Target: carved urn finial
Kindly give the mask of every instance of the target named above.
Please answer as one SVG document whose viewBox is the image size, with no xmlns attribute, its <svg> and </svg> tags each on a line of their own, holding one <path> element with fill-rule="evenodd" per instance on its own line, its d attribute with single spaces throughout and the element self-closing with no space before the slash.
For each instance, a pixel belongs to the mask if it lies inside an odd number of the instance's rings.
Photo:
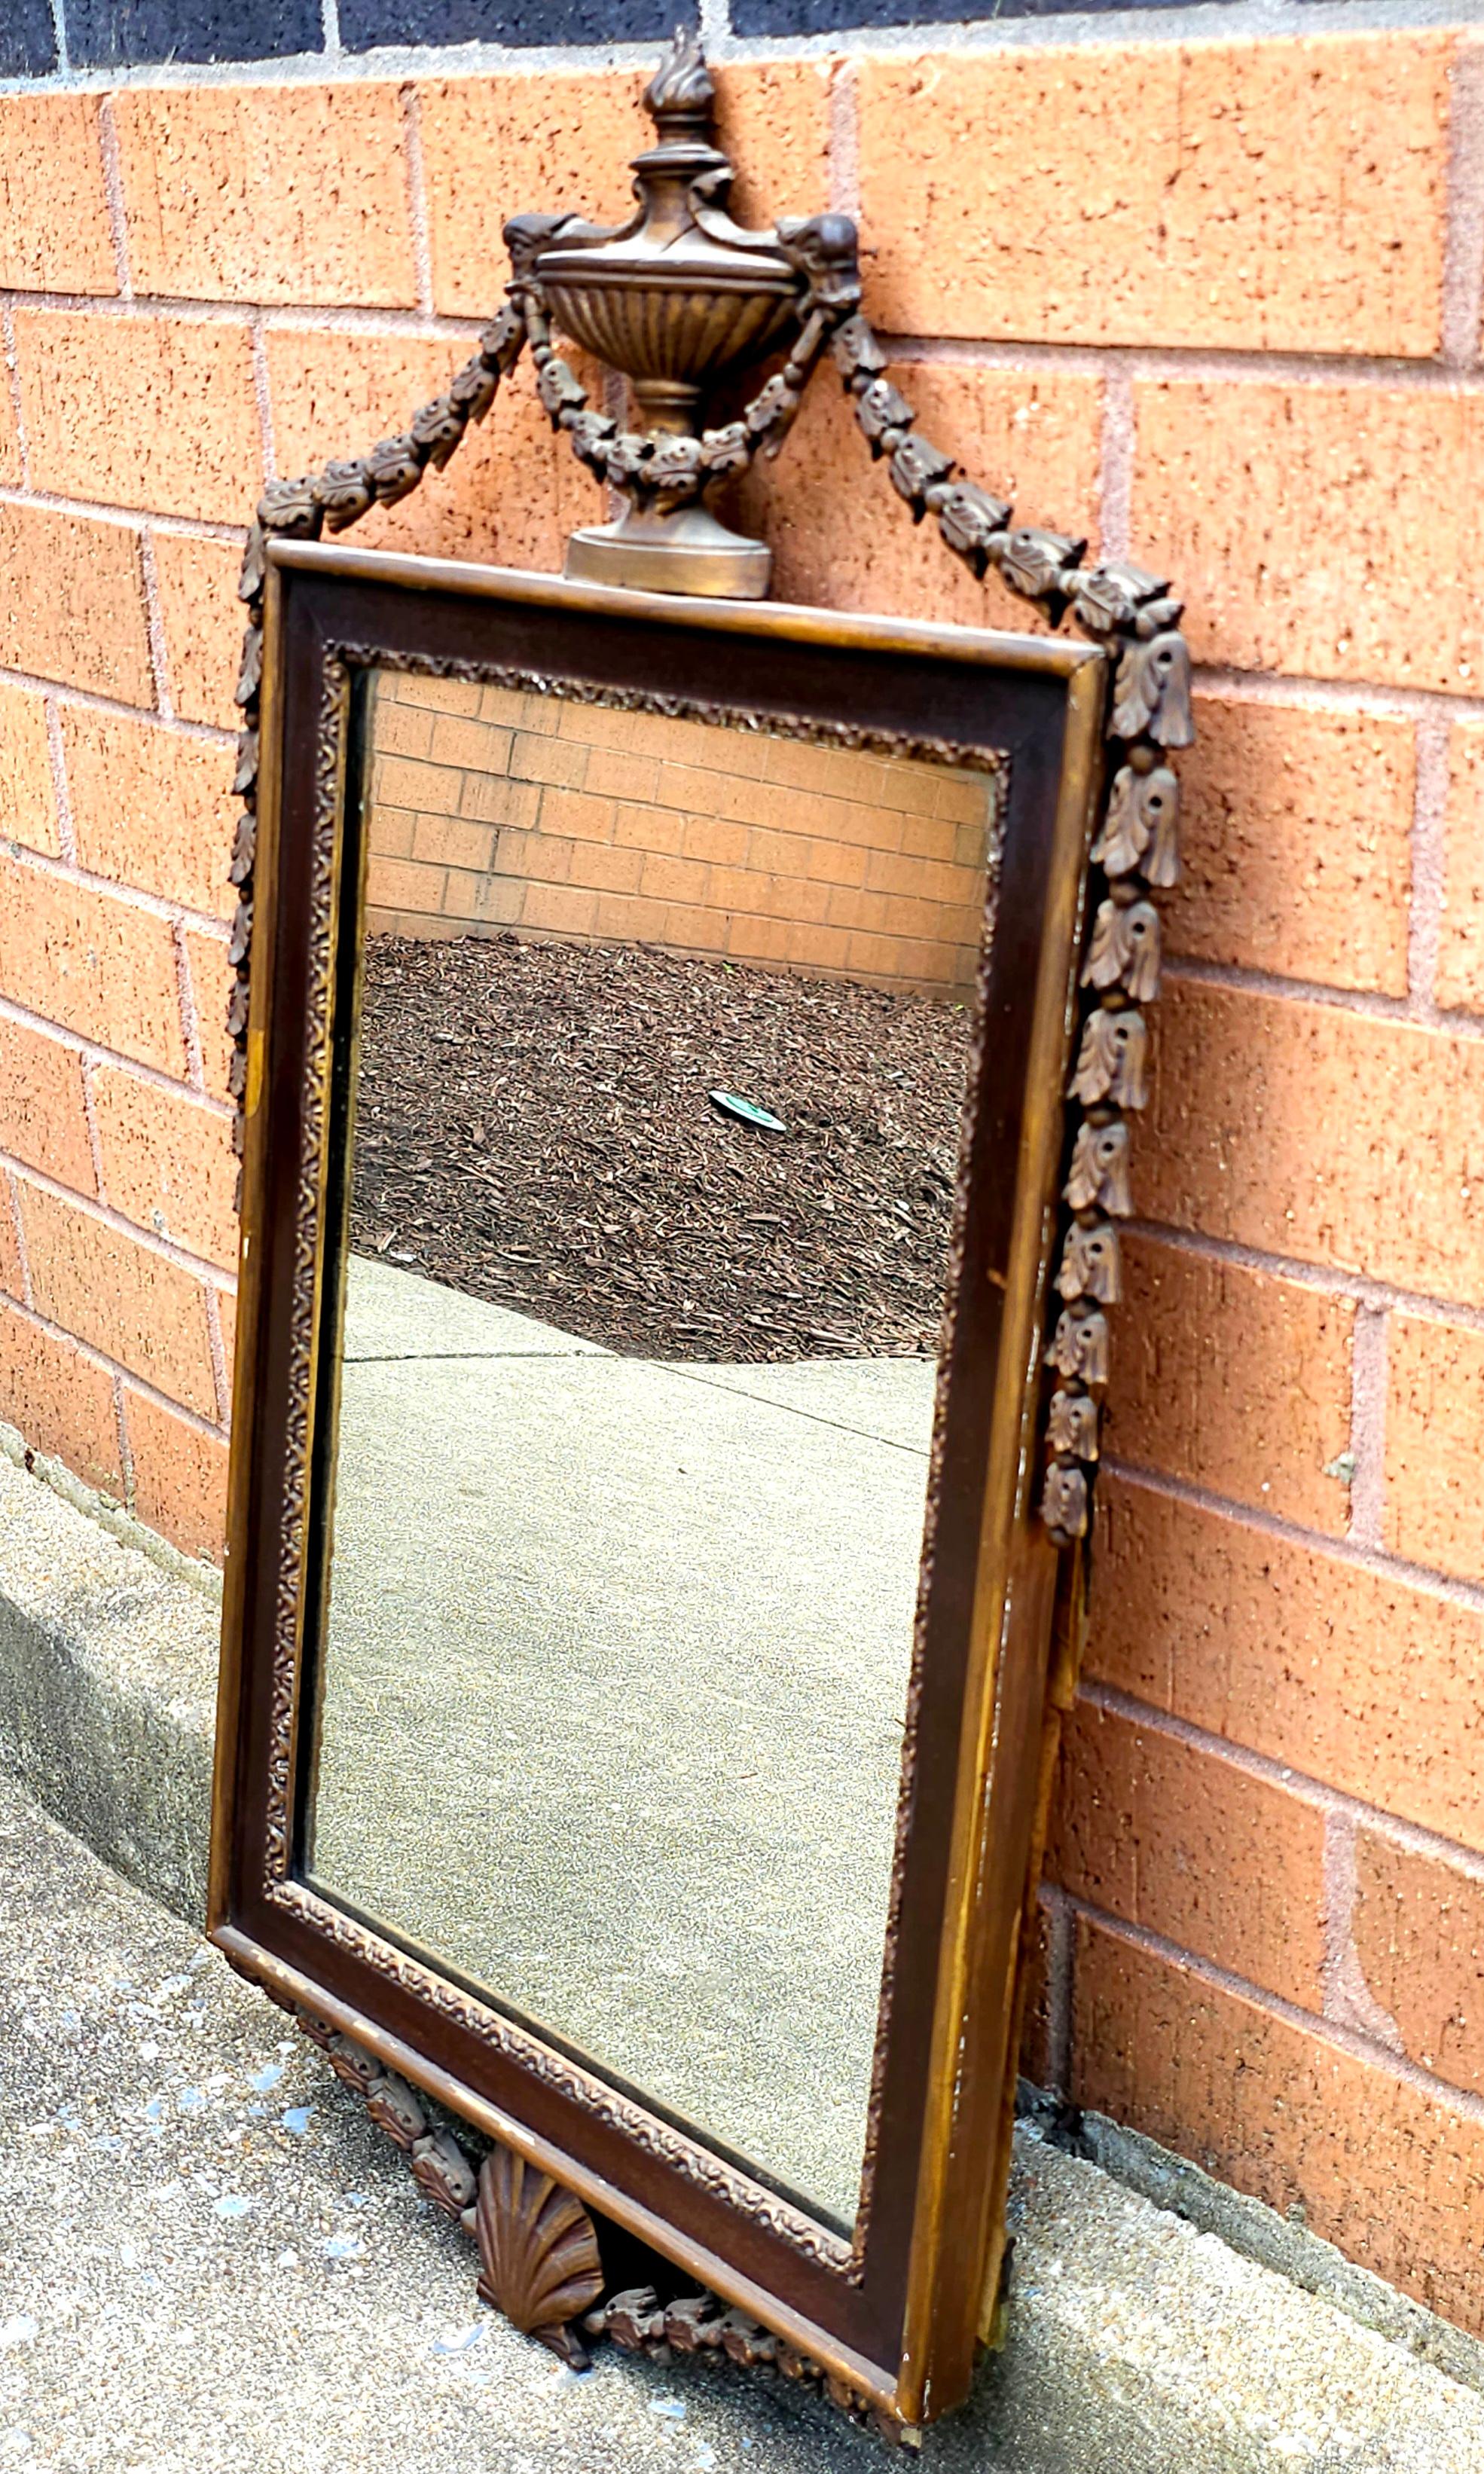
<svg viewBox="0 0 1484 2474">
<path fill-rule="evenodd" d="M 798 340 L 803 329 L 811 364 L 822 342 L 820 267 L 809 238 L 828 226 L 838 262 L 842 240 L 853 278 L 855 231 L 839 217 L 765 232 L 746 230 L 727 211 L 734 167 L 713 140 L 714 84 L 694 29 L 681 28 L 643 97 L 658 142 L 632 161 L 638 211 L 621 227 L 598 229 L 573 217 L 516 216 L 504 228 L 539 370 L 554 364 L 542 393 L 553 419 L 571 431 L 577 452 L 631 501 L 619 522 L 579 530 L 569 545 L 567 573 L 586 579 L 752 598 L 766 593 L 771 558 L 766 547 L 720 525 L 702 501 L 714 485 L 781 440 L 808 369 Z M 641 425 L 632 431 L 587 408 L 585 395 L 570 373 L 558 379 L 546 327 L 547 319 L 630 381 Z M 792 342 L 793 357 L 771 388 L 788 397 L 718 431 L 701 430 L 706 395 L 718 380 Z M 846 314 L 843 299 L 828 315 Z"/>
<path fill-rule="evenodd" d="M 709 136 L 716 87 L 702 52 L 698 27 L 677 27 L 670 51 L 662 61 L 644 95 L 644 107 L 664 136 L 669 134 L 671 122 L 678 127 L 694 127 L 703 137 Z"/>
</svg>

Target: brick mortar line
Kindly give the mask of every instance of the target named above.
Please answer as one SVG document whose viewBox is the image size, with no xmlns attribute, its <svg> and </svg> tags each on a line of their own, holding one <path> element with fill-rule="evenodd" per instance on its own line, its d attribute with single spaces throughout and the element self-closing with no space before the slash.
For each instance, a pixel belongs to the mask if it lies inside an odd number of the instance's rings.
<svg viewBox="0 0 1484 2474">
<path fill-rule="evenodd" d="M 71 806 L 61 720 L 55 696 L 48 694 L 42 699 L 47 737 L 48 752 L 61 859 L 69 867 L 79 864 L 75 825 Z"/>
<path fill-rule="evenodd" d="M 133 1453 L 128 1433 L 122 1378 L 116 1373 L 112 1379 L 111 1394 L 120 1472 L 123 1483 L 125 1509 L 132 1513 L 136 1492 L 136 1481 Z"/>
<path fill-rule="evenodd" d="M 398 89 L 403 142 L 408 218 L 420 313 L 431 317 L 436 310 L 427 191 L 422 137 L 419 95 L 415 84 L 407 83 Z"/>
<path fill-rule="evenodd" d="M 271 383 L 263 321 L 260 314 L 255 314 L 249 320 L 253 388 L 259 432 L 259 443 L 264 482 L 277 478 L 278 471 L 275 439 Z"/>
<path fill-rule="evenodd" d="M 1353 1465 L 1350 1488 L 1350 1537 L 1358 1544 L 1378 1549 L 1384 1547 L 1388 1334 L 1387 1310 L 1368 1302 L 1357 1311 L 1351 1334 L 1351 1415 L 1350 1446 Z"/>
<path fill-rule="evenodd" d="M 181 1244 L 130 1220 L 121 1210 L 83 1195 L 0 1146 L 0 1160 L 19 1185 L 29 1184 L 104 1226 L 140 1246 L 143 1250 L 158 1255 L 207 1286 L 215 1285 L 235 1296 L 236 1274 L 194 1254 Z"/>
<path fill-rule="evenodd" d="M 1193 678 L 1198 694 L 1229 701 L 1248 701 L 1280 705 L 1292 709 L 1357 713 L 1377 717 L 1413 719 L 1425 715 L 1437 715 L 1448 720 L 1470 717 L 1484 705 L 1484 691 L 1417 689 L 1381 681 L 1326 679 L 1298 672 L 1288 673 L 1259 668 L 1245 669 L 1218 664 L 1194 664 Z"/>
<path fill-rule="evenodd" d="M 829 209 L 859 220 L 861 209 L 860 108 L 858 78 L 854 61 L 841 61 L 831 73 L 827 109 L 827 197 Z"/>
<path fill-rule="evenodd" d="M 1437 1019 L 1436 983 L 1446 884 L 1447 810 L 1449 785 L 1449 723 L 1444 716 L 1432 713 L 1418 716 L 1415 726 L 1415 781 L 1413 813 L 1409 838 L 1411 868 L 1407 968 L 1409 997 L 1423 1018 Z"/>
<path fill-rule="evenodd" d="M 1187 1949 L 1152 1928 L 1131 1924 L 1068 1892 L 1063 1894 L 1073 1914 L 1107 1930 L 1110 1936 L 1223 1993 L 1259 2008 L 1313 2041 L 1327 2045 L 1406 2082 L 1427 2100 L 1461 2115 L 1476 2126 L 1484 2127 L 1484 2098 L 1433 2076 L 1414 2061 L 1347 2025 L 1313 2012 Z"/>
<path fill-rule="evenodd" d="M 166 535 L 217 541 L 239 548 L 245 544 L 248 523 L 236 523 L 182 517 L 145 508 L 131 508 L 105 501 L 70 497 L 59 493 L 0 485 L 0 504 L 20 506 L 100 521 L 137 532 L 148 527 Z"/>
<path fill-rule="evenodd" d="M 219 1442 L 229 1440 L 222 1429 L 108 1353 L 38 1312 L 30 1302 L 15 1298 L 0 1290 L 0 1310 L 11 1311 L 56 1341 L 63 1343 L 93 1368 L 173 1415 L 203 1435 Z"/>
<path fill-rule="evenodd" d="M 171 931 L 176 968 L 177 988 L 182 1042 L 185 1052 L 190 1087 L 194 1095 L 206 1098 L 205 1071 L 199 1014 L 182 927 L 175 922 Z"/>
<path fill-rule="evenodd" d="M 951 366 L 991 369 L 1023 366 L 1072 375 L 1097 375 L 1121 370 L 1131 381 L 1177 379 L 1211 383 L 1254 380 L 1269 384 L 1302 386 L 1388 387 L 1400 392 L 1472 397 L 1484 391 L 1484 368 L 1452 366 L 1433 356 L 1303 352 L 1246 346 L 1053 342 L 1027 338 L 951 337 L 888 330 L 881 333 L 883 347 L 899 366 Z"/>
<path fill-rule="evenodd" d="M 111 95 L 107 93 L 100 102 L 98 115 L 99 146 L 119 300 L 125 303 L 132 301 L 134 289 L 129 256 L 127 212 L 123 173 Z"/>
<path fill-rule="evenodd" d="M 1379 386 L 1455 397 L 1484 392 L 1484 366 L 1462 367 L 1428 356 L 1299 352 L 1250 347 L 1053 342 L 1028 337 L 961 337 L 883 330 L 880 341 L 897 365 L 1036 370 L 1088 376 L 1120 374 L 1128 379 L 1250 380 L 1279 384 Z M 272 324 L 419 335 L 429 340 L 476 338 L 486 319 L 440 312 L 432 288 L 419 278 L 419 301 L 400 304 L 298 302 L 140 292 L 95 294 L 0 286 L 0 301 L 21 312 L 239 325 L 257 313 Z M 854 93 L 848 60 L 832 85 L 829 139 L 832 194 L 853 195 Z M 492 279 L 490 316 L 499 304 L 503 284 Z"/>
<path fill-rule="evenodd" d="M 449 314 L 409 303 L 403 307 L 306 302 L 287 303 L 246 299 L 226 301 L 194 296 L 82 294 L 36 291 L 0 286 L 0 303 L 18 313 L 165 323 L 243 325 L 259 316 L 269 331 L 295 330 L 397 335 L 464 344 L 476 340 L 488 319 Z M 492 286 L 491 315 L 499 307 L 503 286 Z"/>
<path fill-rule="evenodd" d="M 1448 147 L 1444 216 L 1444 257 L 1441 295 L 1442 358 L 1451 366 L 1467 367 L 1479 359 L 1481 320 L 1484 309 L 1484 50 L 1465 36 L 1456 45 L 1449 74 Z"/>
<path fill-rule="evenodd" d="M 1110 368 L 1106 375 L 1102 396 L 1099 488 L 1100 551 L 1106 558 L 1125 558 L 1130 555 L 1133 477 L 1137 442 L 1135 406 L 1132 387 L 1124 373 Z"/>
<path fill-rule="evenodd" d="M 57 67 L 54 74 L 59 84 L 72 80 L 72 71 L 63 0 L 50 0 L 49 10 L 57 54 Z"/>
<path fill-rule="evenodd" d="M 21 477 L 20 486 L 29 490 L 31 479 L 29 447 L 20 382 L 13 312 L 7 303 L 0 310 L 0 340 L 3 344 L 8 388 L 15 432 Z"/>
<path fill-rule="evenodd" d="M 698 0 L 697 16 L 698 30 L 708 61 L 718 58 L 721 46 L 730 38 L 730 19 L 728 0 Z"/>
<path fill-rule="evenodd" d="M 173 925 L 208 930 L 217 936 L 230 932 L 221 919 L 148 891 L 92 872 L 75 861 L 68 861 L 18 845 L 12 864 L 108 895 L 132 908 Z"/>
<path fill-rule="evenodd" d="M 219 1296 L 215 1289 L 208 1289 L 206 1298 L 206 1315 L 215 1394 L 218 1424 L 224 1433 L 230 1432 L 231 1407 L 231 1389 Z"/>
<path fill-rule="evenodd" d="M 1317 1004 L 1347 1012 L 1420 1030 L 1439 1031 L 1465 1042 L 1484 1038 L 1484 1014 L 1428 1005 L 1410 997 L 1393 997 L 1369 989 L 1349 989 L 1261 971 L 1248 966 L 1212 962 L 1176 953 L 1164 967 L 1168 979 L 1299 1003 Z"/>
<path fill-rule="evenodd" d="M 1287 1762 L 1281 1762 L 1232 1738 L 1221 1736 L 1192 1721 L 1143 1701 L 1140 1697 L 1086 1675 L 1079 1686 L 1079 1699 L 1151 1733 L 1156 1733 L 1328 1813 L 1337 1814 L 1405 1850 L 1445 1863 L 1476 1884 L 1484 1885 L 1484 1852 L 1374 1806 Z"/>
<path fill-rule="evenodd" d="M 1345 1537 L 1306 1528 L 1299 1522 L 1156 1468 L 1108 1453 L 1102 1466 L 1120 1480 L 1187 1507 L 1231 1521 L 1273 1539 L 1362 1569 L 1378 1579 L 1416 1589 L 1472 1614 L 1484 1615 L 1484 1583 L 1469 1582 L 1410 1562 L 1387 1550 L 1367 1548 Z"/>
<path fill-rule="evenodd" d="M 1484 1331 L 1484 1307 L 1412 1291 L 1375 1279 L 1371 1275 L 1289 1257 L 1234 1240 L 1135 1217 L 1126 1224 L 1130 1234 L 1203 1259 L 1229 1264 L 1313 1290 L 1375 1313 L 1399 1312 L 1421 1319 Z"/>
<path fill-rule="evenodd" d="M 234 754 L 239 735 L 230 730 L 191 720 L 178 715 L 163 716 L 154 707 L 136 707 L 91 691 L 22 670 L 0 667 L 0 687 L 12 687 L 36 693 L 60 705 L 74 706 L 110 717 L 150 725 L 170 735 L 189 737 Z"/>
<path fill-rule="evenodd" d="M 21 1303 L 28 1312 L 32 1310 L 34 1293 L 29 1261 L 29 1253 L 14 1176 L 8 1168 L 3 1171 L 9 1212 L 19 1264 L 22 1293 Z"/>
<path fill-rule="evenodd" d="M 80 1061 L 80 1079 L 83 1104 L 98 1201 L 109 1208 L 108 1186 L 97 1117 L 92 1079 L 94 1069 L 85 1056 Z"/>
<path fill-rule="evenodd" d="M 1354 1933 L 1355 1910 L 1359 1894 L 1355 1825 L 1349 1815 L 1332 1811 L 1326 1814 L 1322 1859 L 1322 1927 L 1321 1996 L 1324 2018 L 1373 2039 L 1399 2058 L 1405 2058 L 1405 2044 L 1395 2019 L 1376 1999 L 1366 1977 Z"/>
<path fill-rule="evenodd" d="M 340 29 L 338 0 L 321 0 L 322 38 L 326 60 L 338 62 L 344 58 Z"/>
<path fill-rule="evenodd" d="M 154 1066 L 110 1049 L 0 994 L 0 1021 L 8 1021 L 45 1036 L 92 1066 L 123 1071 L 168 1098 L 189 1100 L 202 1105 L 208 1113 L 230 1122 L 235 1112 L 231 1104 L 207 1092 L 197 1092 L 188 1082 L 172 1078 Z"/>
<path fill-rule="evenodd" d="M 1037 1887 L 1037 1901 L 1048 1916 L 1047 1986 L 1047 2061 L 1053 2091 L 1064 2093 L 1070 2082 L 1074 2035 L 1075 1941 L 1072 1912 L 1059 1886 L 1043 1880 Z"/>
</svg>

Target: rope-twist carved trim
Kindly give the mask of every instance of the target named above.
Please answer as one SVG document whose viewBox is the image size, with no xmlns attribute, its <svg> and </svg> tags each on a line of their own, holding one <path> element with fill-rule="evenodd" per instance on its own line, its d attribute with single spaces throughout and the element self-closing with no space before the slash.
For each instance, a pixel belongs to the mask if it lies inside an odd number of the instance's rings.
<svg viewBox="0 0 1484 2474">
<path fill-rule="evenodd" d="M 240 1161 L 245 1136 L 246 1063 L 255 853 L 266 548 L 269 538 L 309 539 L 349 529 L 376 505 L 392 505 L 415 490 L 428 465 L 439 470 L 450 461 L 471 422 L 482 422 L 525 344 L 525 327 L 520 302 L 511 300 L 483 332 L 477 353 L 456 374 L 447 392 L 416 412 L 407 431 L 382 441 L 364 458 L 331 461 L 320 473 L 271 482 L 258 503 L 239 577 L 238 597 L 247 605 L 248 620 L 235 699 L 243 719 L 233 788 L 243 800 L 229 872 L 238 896 L 228 955 L 236 975 L 229 1002 L 227 1026 L 233 1045 L 229 1088 L 236 1104 L 232 1147 Z"/>
</svg>

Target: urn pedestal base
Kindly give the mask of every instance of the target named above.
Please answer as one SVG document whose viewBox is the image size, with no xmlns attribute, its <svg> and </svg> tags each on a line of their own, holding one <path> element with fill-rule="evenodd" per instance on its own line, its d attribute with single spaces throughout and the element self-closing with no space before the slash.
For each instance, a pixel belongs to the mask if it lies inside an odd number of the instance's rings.
<svg viewBox="0 0 1484 2474">
<path fill-rule="evenodd" d="M 631 508 L 612 523 L 581 528 L 569 537 L 564 572 L 572 580 L 697 596 L 758 599 L 767 597 L 772 555 L 767 546 L 732 531 L 701 505 L 692 504 L 666 513 Z"/>
</svg>

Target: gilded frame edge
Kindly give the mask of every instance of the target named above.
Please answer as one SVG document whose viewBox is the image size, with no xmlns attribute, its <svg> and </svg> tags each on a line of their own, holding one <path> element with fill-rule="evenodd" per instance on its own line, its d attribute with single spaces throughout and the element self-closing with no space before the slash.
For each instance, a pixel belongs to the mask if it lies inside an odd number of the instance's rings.
<svg viewBox="0 0 1484 2474">
<path fill-rule="evenodd" d="M 771 604 L 693 601 L 447 562 L 288 541 L 269 547 L 267 644 L 262 688 L 256 922 L 249 1021 L 239 1349 L 233 1403 L 233 1449 L 213 1807 L 208 1932 L 233 1962 L 292 2000 L 309 2000 L 401 2073 L 635 2232 L 906 2423 L 931 2409 L 934 2384 L 962 2392 L 971 2364 L 985 2263 L 954 2275 L 945 2300 L 943 2255 L 935 2239 L 963 2162 L 956 2147 L 959 2074 L 936 2066 L 909 2262 L 909 2312 L 894 2378 L 709 2252 L 349 2005 L 332 1999 L 231 1922 L 229 1870 L 238 1801 L 243 1616 L 247 1576 L 256 1347 L 267 1307 L 258 1272 L 268 1122 L 263 1088 L 280 817 L 283 696 L 280 568 L 315 569 L 464 595 L 511 597 L 512 587 L 544 603 L 662 618 L 666 622 L 889 649 L 963 653 L 969 642 L 999 667 L 1046 673 L 1066 683 L 1066 729 L 1057 808 L 1058 915 L 1055 941 L 1043 934 L 1033 1018 L 1034 1089 L 1045 1096 L 1034 1126 L 1023 1128 L 1016 1176 L 1012 1290 L 996 1372 L 993 1453 L 980 1522 L 973 1666 L 977 1697 L 972 1754 L 966 1729 L 955 1794 L 955 1882 L 942 1920 L 934 2051 L 949 2054 L 971 2012 L 968 1934 L 985 1860 L 983 1825 L 996 1784 L 995 1705 L 1010 1643 L 1007 1622 L 1016 1532 L 1030 1538 L 1047 1614 L 1058 1550 L 1033 1527 L 1038 1382 L 1055 1239 L 1055 1182 L 1068 1111 L 1064 1093 L 1102 761 L 1101 722 L 1110 661 L 1100 645 Z M 981 2032 L 997 2048 L 989 2071 L 1003 2098 L 1010 2000 Z M 984 2218 L 991 2219 L 1005 2157 L 994 2151 L 980 2164 Z M 322 1144 L 315 1272 L 317 1334 L 323 1279 L 324 1156 Z M 1016 1881 L 1010 1935 L 1012 1995 L 1013 1941 L 1023 1898 Z M 969 2077 L 982 2077 L 988 2054 L 979 2051 Z M 1049 1624 L 1040 1627 L 1043 1683 Z M 296 1680 L 304 1646 L 295 1636 Z"/>
</svg>

